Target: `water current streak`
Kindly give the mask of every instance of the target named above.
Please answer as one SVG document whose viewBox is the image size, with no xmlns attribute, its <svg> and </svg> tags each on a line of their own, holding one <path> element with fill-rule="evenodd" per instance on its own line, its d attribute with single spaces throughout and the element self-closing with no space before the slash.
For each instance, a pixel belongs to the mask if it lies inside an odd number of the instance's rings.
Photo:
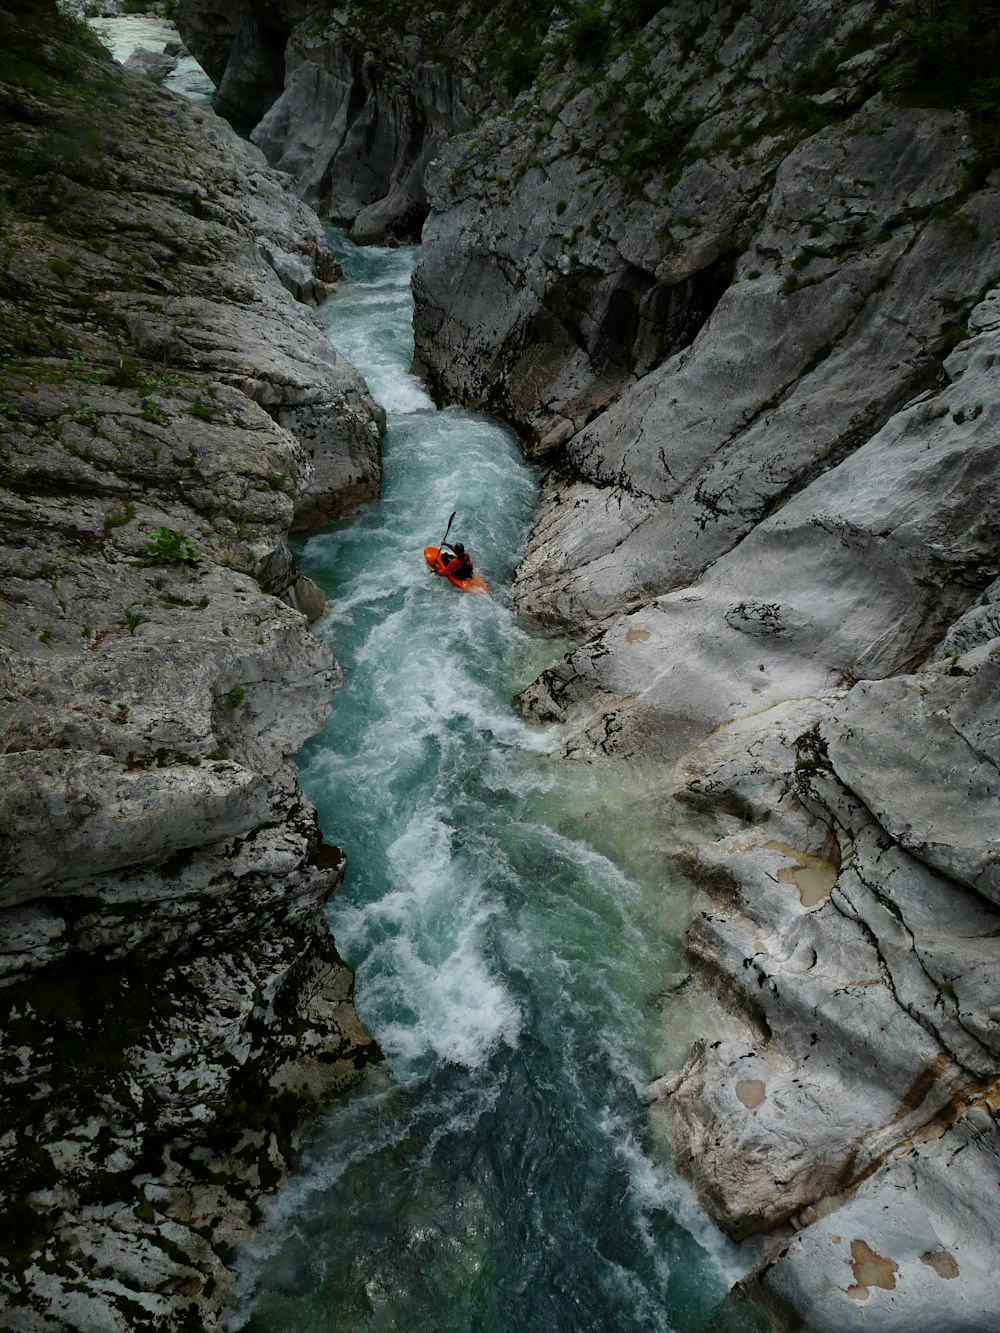
<svg viewBox="0 0 1000 1333">
<path fill-rule="evenodd" d="M 586 770 L 545 759 L 553 738 L 529 728 L 510 711 L 509 698 L 551 658 L 552 647 L 518 630 L 505 593 L 536 502 L 537 480 L 510 433 L 490 418 L 435 408 L 410 375 L 410 249 L 360 251 L 339 242 L 350 283 L 323 311 L 337 347 L 360 367 L 388 413 L 383 500 L 378 507 L 312 537 L 299 555 L 306 571 L 326 589 L 332 611 L 319 628 L 343 664 L 345 680 L 328 727 L 300 756 L 301 777 L 328 835 L 349 853 L 349 879 L 331 906 L 330 920 L 341 952 L 358 968 L 357 1004 L 363 1022 L 384 1046 L 387 1067 L 321 1120 L 297 1176 L 280 1196 L 246 1270 L 249 1302 L 233 1326 L 272 1333 L 362 1329 L 528 1331 L 736 1330 L 757 1327 L 747 1312 L 723 1302 L 732 1275 L 729 1248 L 697 1212 L 648 1137 L 641 1092 L 664 1058 L 665 1036 L 653 1001 L 670 967 L 669 889 L 629 878 L 600 849 L 621 833 L 623 812 Z M 452 538 L 466 541 L 495 596 L 462 595 L 425 569 L 420 549 L 440 539 L 452 509 L 459 511 Z"/>
</svg>

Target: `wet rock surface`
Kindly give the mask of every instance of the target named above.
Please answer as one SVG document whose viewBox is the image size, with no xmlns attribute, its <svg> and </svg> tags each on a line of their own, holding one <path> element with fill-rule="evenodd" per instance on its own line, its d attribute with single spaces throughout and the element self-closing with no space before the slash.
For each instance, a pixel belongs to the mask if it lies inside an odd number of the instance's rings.
<svg viewBox="0 0 1000 1333">
<path fill-rule="evenodd" d="M 338 275 L 319 224 L 261 159 L 213 116 L 124 73 L 41 3 L 0 23 L 18 78 L 1 62 L 5 143 L 0 281 L 0 682 L 4 703 L 0 737 L 0 984 L 4 1228 L 0 1240 L 0 1324 L 13 1330 L 214 1327 L 232 1292 L 228 1262 L 258 1214 L 259 1200 L 288 1173 L 309 1108 L 355 1082 L 379 1053 L 353 1013 L 353 974 L 338 956 L 321 908 L 343 873 L 343 854 L 324 843 L 289 758 L 324 722 L 340 675 L 334 659 L 307 627 L 323 600 L 293 564 L 288 529 L 377 494 L 380 416 L 359 375 L 332 350 L 309 307 Z"/>
<path fill-rule="evenodd" d="M 351 175 L 349 218 L 362 238 L 389 237 L 411 201 L 429 210 L 415 279 L 417 361 L 438 398 L 491 409 L 517 424 L 549 470 L 543 505 L 514 589 L 527 618 L 568 635 L 579 645 L 520 696 L 526 713 L 563 726 L 566 756 L 676 764 L 676 797 L 704 820 L 705 842 L 683 862 L 705 896 L 688 941 L 690 975 L 679 994 L 721 997 L 732 1014 L 723 1034 L 653 1086 L 653 1111 L 708 1210 L 759 1259 L 745 1286 L 782 1328 L 969 1330 L 988 1326 L 998 1293 L 988 1258 L 997 1181 L 996 844 L 997 458 L 1000 250 L 996 161 L 975 115 L 903 85 L 921 7 L 836 0 L 809 6 L 753 2 L 555 14 L 526 77 L 459 99 L 477 123 L 447 114 L 430 155 L 412 113 L 428 16 L 408 17 L 376 44 L 345 10 L 330 30 L 291 37 L 287 85 L 257 135 L 322 208 L 341 169 Z M 452 78 L 483 89 L 486 58 L 469 43 L 433 53 Z M 529 34 L 501 7 L 526 59 Z M 489 67 L 519 74 L 499 50 Z"/>
<path fill-rule="evenodd" d="M 488 101 L 481 65 L 467 50 L 468 10 L 454 20 L 442 13 L 394 15 L 391 22 L 367 5 L 349 5 L 326 11 L 292 0 L 280 4 L 234 3 L 206 6 L 198 0 L 180 0 L 176 18 L 183 37 L 219 88 L 216 107 L 223 115 L 252 128 L 252 138 L 274 166 L 292 175 L 302 198 L 324 218 L 344 226 L 359 244 L 417 241 L 429 207 L 424 176 L 448 137 L 473 126 L 478 109 Z"/>
</svg>

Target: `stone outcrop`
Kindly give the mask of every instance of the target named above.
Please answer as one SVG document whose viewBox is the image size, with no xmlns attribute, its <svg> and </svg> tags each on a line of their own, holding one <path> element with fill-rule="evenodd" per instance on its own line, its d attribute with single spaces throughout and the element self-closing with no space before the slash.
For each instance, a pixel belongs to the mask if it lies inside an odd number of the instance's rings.
<svg viewBox="0 0 1000 1333">
<path fill-rule="evenodd" d="M 294 25 L 308 11 L 308 4 L 299 0 L 213 0 L 208 5 L 199 0 L 178 0 L 174 17 L 186 45 L 217 87 L 216 110 L 245 129 L 251 127 L 281 92 L 285 74 L 283 53 L 286 40 Z"/>
<path fill-rule="evenodd" d="M 289 758 L 324 722 L 340 673 L 306 622 L 322 610 L 322 594 L 298 573 L 287 544 L 288 529 L 377 494 L 380 415 L 358 374 L 332 350 L 307 302 L 321 299 L 338 273 L 319 224 L 252 149 L 210 114 L 123 72 L 41 2 L 16 16 L 0 10 L 3 139 L 0 274 L 0 673 L 4 702 L 0 752 L 0 982 L 4 1231 L 0 1246 L 0 1323 L 11 1330 L 212 1327 L 231 1294 L 230 1255 L 257 1216 L 258 1200 L 287 1174 L 308 1109 L 356 1081 L 379 1052 L 354 1015 L 352 971 L 338 956 L 321 908 L 343 873 L 343 854 L 324 843 Z"/>
<path fill-rule="evenodd" d="M 198 0 L 180 0 L 176 20 L 187 44 L 218 86 L 216 109 L 234 121 L 253 125 L 252 138 L 274 166 L 294 176 L 301 197 L 323 217 L 348 228 L 353 239 L 363 244 L 418 240 L 427 209 L 425 171 L 450 135 L 469 128 L 486 100 L 481 79 L 459 33 L 438 30 L 445 15 L 414 16 L 410 29 L 397 34 L 362 4 L 316 16 L 302 3 L 256 4 L 242 0 L 207 7 Z"/>
<path fill-rule="evenodd" d="M 470 127 L 478 99 L 472 79 L 422 56 L 419 44 L 402 44 L 394 56 L 373 52 L 360 33 L 334 20 L 323 34 L 297 31 L 286 52 L 286 89 L 255 128 L 251 136 L 273 165 L 294 175 L 303 198 L 323 216 L 348 228 L 352 238 L 362 244 L 418 239 L 427 210 L 424 174 L 449 134 Z"/>
<path fill-rule="evenodd" d="M 495 10 L 504 40 L 488 56 L 464 6 L 449 11 L 464 43 L 433 52 L 452 78 L 485 88 L 484 70 L 514 75 L 487 97 L 461 94 L 473 126 L 450 111 L 432 149 L 401 150 L 432 16 L 412 13 L 376 44 L 351 11 L 291 34 L 287 86 L 255 134 L 323 211 L 349 173 L 343 217 L 365 238 L 384 237 L 412 199 L 429 209 L 415 281 L 417 359 L 437 397 L 494 410 L 516 424 L 549 470 L 543 503 L 514 591 L 527 618 L 570 636 L 578 646 L 521 695 L 526 713 L 562 725 L 565 755 L 676 765 L 676 797 L 704 820 L 704 843 L 683 862 L 705 896 L 687 943 L 691 974 L 679 993 L 720 997 L 731 1012 L 723 1038 L 705 1041 L 651 1089 L 652 1109 L 709 1212 L 762 1257 L 744 1286 L 780 1327 L 973 1330 L 988 1325 L 997 1301 L 987 1242 L 997 1182 L 997 1017 L 988 979 L 997 966 L 996 738 L 998 399 L 993 370 L 1000 350 L 1000 192 L 993 121 L 987 126 L 931 86 L 935 57 L 920 65 L 921 3 L 680 3 L 562 9 L 541 36 L 513 6 Z M 996 33 L 957 4 L 947 41 L 966 26 L 969 87 Z"/>
<path fill-rule="evenodd" d="M 690 856 L 686 869 L 705 890 L 703 910 L 687 939 L 692 971 L 681 992 L 685 1005 L 700 988 L 723 994 L 743 1033 L 700 1043 L 683 1069 L 653 1084 L 653 1111 L 679 1149 L 679 1161 L 709 1209 L 735 1237 L 770 1236 L 773 1244 L 744 1285 L 783 1328 L 800 1319 L 815 1330 L 911 1329 L 917 1320 L 956 1330 L 988 1327 L 996 1285 L 989 1259 L 992 1205 L 1000 1180 L 995 1116 L 1000 1100 L 1000 1049 L 993 979 L 999 918 L 990 879 L 996 865 L 995 819 L 983 828 L 982 805 L 996 802 L 997 637 L 986 634 L 959 656 L 940 658 L 919 673 L 869 682 L 824 697 L 796 698 L 732 722 L 686 756 L 679 771 L 679 797 L 726 833 Z M 903 827 L 891 811 L 903 807 L 915 826 Z"/>
</svg>

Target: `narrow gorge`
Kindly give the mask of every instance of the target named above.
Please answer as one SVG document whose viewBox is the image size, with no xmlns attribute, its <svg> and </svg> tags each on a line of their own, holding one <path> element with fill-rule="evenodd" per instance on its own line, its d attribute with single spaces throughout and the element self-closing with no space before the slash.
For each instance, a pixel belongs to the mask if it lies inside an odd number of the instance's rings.
<svg viewBox="0 0 1000 1333">
<path fill-rule="evenodd" d="M 392 1318 L 429 1327 L 876 1330 L 978 1333 L 996 1322 L 1000 726 L 1000 538 L 997 533 L 1000 323 L 1000 6 L 963 0 L 704 0 L 416 5 L 305 0 L 177 0 L 180 36 L 217 86 L 216 115 L 116 66 L 80 23 L 34 0 L 0 12 L 0 250 L 3 764 L 3 1326 L 18 1329 L 367 1327 Z M 384 852 L 374 836 L 351 847 L 342 929 L 378 997 L 377 923 L 387 918 L 426 968 L 409 891 L 462 874 L 471 926 L 483 931 L 482 1014 L 438 955 L 464 1046 L 432 1042 L 448 1132 L 409 1103 L 397 1011 L 359 1002 L 322 908 L 345 868 L 300 788 L 294 756 L 330 839 L 348 838 L 354 790 L 366 787 L 387 831 L 407 800 L 398 777 L 470 791 L 463 817 L 411 811 Z M 427 631 L 516 706 L 424 681 L 417 732 L 394 731 L 420 668 L 377 680 L 397 761 L 345 769 L 323 722 L 348 745 L 367 708 L 351 681 L 374 672 L 366 622 L 345 690 L 331 650 L 365 614 L 385 635 L 428 589 L 400 572 L 405 605 L 356 582 L 355 539 L 391 562 L 450 509 L 463 462 L 478 477 L 461 518 L 479 560 L 497 570 L 491 626 L 426 605 Z M 413 275 L 413 366 L 435 402 L 493 414 L 519 434 L 537 498 L 498 434 L 479 438 L 449 406 L 436 439 L 397 443 L 391 402 L 344 359 L 329 223 L 361 245 L 420 247 Z M 329 1210 L 299 1217 L 310 1258 L 258 1248 L 314 1187 L 287 1181 L 304 1143 L 317 1180 L 324 1142 L 351 1165 Z M 350 1306 L 350 1256 L 324 1238 L 377 1193 L 363 1296 Z M 492 1161 L 491 1187 L 466 1195 L 435 1157 L 462 1155 L 456 1124 L 497 1128 L 469 1162 Z M 592 1141 L 616 1168 L 559 1176 L 562 1141 L 531 1135 L 559 1107 L 566 1143 Z M 431 1307 L 409 1304 L 425 1254 L 450 1255 Z M 359 1146 L 409 1142 L 407 1123 L 429 1146 L 392 1162 Z M 593 975 L 612 988 L 578 1018 L 576 982 Z M 494 1263 L 503 1301 L 468 1304 Z M 383 858 L 395 897 L 363 896 Z M 486 1238 L 522 1230 L 526 1246 L 503 1256 Z M 576 913 L 607 933 L 582 945 Z M 572 1181 L 589 1180 L 572 1229 Z M 398 652 L 422 644 L 404 617 Z M 444 1231 L 440 1199 L 467 1221 Z M 461 894 L 434 907 L 460 917 Z"/>
</svg>

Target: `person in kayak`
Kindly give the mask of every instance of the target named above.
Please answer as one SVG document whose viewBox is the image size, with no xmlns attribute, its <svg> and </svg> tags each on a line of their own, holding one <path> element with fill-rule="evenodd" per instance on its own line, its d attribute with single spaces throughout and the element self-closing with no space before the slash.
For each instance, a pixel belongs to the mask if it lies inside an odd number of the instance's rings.
<svg viewBox="0 0 1000 1333">
<path fill-rule="evenodd" d="M 467 579 L 472 577 L 474 572 L 473 563 L 463 544 L 459 542 L 452 546 L 446 543 L 446 549 L 452 553 L 447 556 L 442 548 L 441 560 L 443 568 L 441 572 L 453 578 Z"/>
</svg>

